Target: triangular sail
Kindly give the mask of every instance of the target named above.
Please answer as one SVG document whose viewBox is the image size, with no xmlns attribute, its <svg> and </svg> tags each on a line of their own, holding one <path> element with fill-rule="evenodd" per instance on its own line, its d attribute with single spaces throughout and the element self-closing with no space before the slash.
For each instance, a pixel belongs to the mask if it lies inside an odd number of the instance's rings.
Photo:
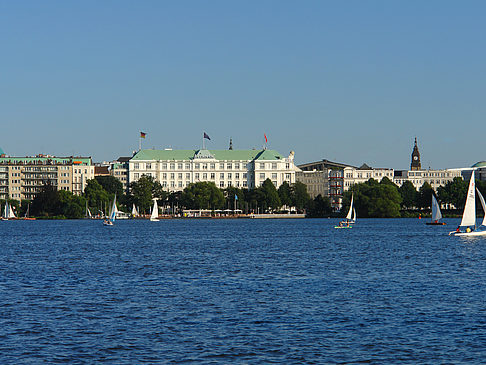
<svg viewBox="0 0 486 365">
<path fill-rule="evenodd" d="M 356 212 L 356 211 L 354 207 L 353 208 L 353 215 L 352 219 L 355 223 L 356 221 L 356 217 L 357 219 Z"/>
<path fill-rule="evenodd" d="M 113 222 L 115 221 L 116 217 L 117 208 L 116 207 L 116 195 L 115 195 L 112 207 L 110 212 L 110 216 L 109 219 Z"/>
<path fill-rule="evenodd" d="M 482 195 L 478 189 L 476 187 L 476 190 L 478 194 L 483 210 L 484 214 L 484 216 L 483 220 L 481 224 L 482 226 L 486 226 L 486 204 L 484 199 Z"/>
<path fill-rule="evenodd" d="M 6 218 L 16 218 L 16 216 L 11 205 L 9 203 L 8 209 L 9 207 L 8 212 L 8 217 Z"/>
<path fill-rule="evenodd" d="M 137 217 L 139 216 L 137 215 L 139 215 L 137 210 L 135 206 L 135 204 L 133 204 L 132 211 L 132 216 Z"/>
<path fill-rule="evenodd" d="M 346 217 L 347 220 L 351 220 L 352 218 L 353 207 L 353 203 L 354 195 L 352 195 L 352 197 L 349 210 Z"/>
<path fill-rule="evenodd" d="M 432 194 L 432 222 L 434 222 L 440 220 L 442 217 L 439 204 L 433 193 Z"/>
<path fill-rule="evenodd" d="M 468 189 L 467 197 L 465 206 L 462 219 L 460 226 L 475 226 L 476 222 L 475 199 L 475 171 L 473 170 L 470 181 Z"/>
<path fill-rule="evenodd" d="M 154 199 L 154 204 L 153 206 L 151 215 L 150 219 L 156 219 L 158 216 L 158 208 L 157 201 L 158 200 Z"/>
<path fill-rule="evenodd" d="M 2 218 L 7 219 L 8 217 L 8 202 L 6 202 L 2 215 Z"/>
</svg>

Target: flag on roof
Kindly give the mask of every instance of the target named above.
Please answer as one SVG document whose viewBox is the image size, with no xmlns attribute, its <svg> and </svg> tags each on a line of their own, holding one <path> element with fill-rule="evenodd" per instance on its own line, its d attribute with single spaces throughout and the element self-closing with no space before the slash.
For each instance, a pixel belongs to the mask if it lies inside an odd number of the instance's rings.
<svg viewBox="0 0 486 365">
<path fill-rule="evenodd" d="M 205 138 L 209 140 L 211 140 L 208 134 L 207 135 L 205 131 L 204 134 L 203 138 Z"/>
<path fill-rule="evenodd" d="M 140 132 L 140 138 L 144 138 L 145 140 L 146 134 L 147 133 L 142 132 Z"/>
<path fill-rule="evenodd" d="M 264 132 L 265 143 L 267 143 L 267 137 L 265 133 Z"/>
</svg>

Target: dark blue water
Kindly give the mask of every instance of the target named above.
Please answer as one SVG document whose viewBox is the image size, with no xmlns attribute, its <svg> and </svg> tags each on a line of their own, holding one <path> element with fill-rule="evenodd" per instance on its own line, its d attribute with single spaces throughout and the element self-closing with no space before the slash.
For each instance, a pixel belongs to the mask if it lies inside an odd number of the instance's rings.
<svg viewBox="0 0 486 365">
<path fill-rule="evenodd" d="M 362 220 L 351 230 L 333 230 L 334 220 L 311 220 L 208 220 L 120 221 L 113 227 L 103 227 L 100 221 L 24 221 L 0 222 L 0 363 L 105 363 L 124 364 L 147 363 L 259 364 L 374 363 L 473 363 L 486 360 L 486 239 L 467 239 L 447 236 L 457 225 L 459 220 L 449 220 L 446 227 L 426 227 L 423 220 Z"/>
</svg>

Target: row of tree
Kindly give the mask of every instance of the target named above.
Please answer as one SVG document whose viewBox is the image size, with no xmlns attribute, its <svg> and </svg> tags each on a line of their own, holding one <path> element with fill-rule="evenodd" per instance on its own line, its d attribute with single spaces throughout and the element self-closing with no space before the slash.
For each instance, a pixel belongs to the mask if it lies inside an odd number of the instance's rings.
<svg viewBox="0 0 486 365">
<path fill-rule="evenodd" d="M 468 185 L 468 182 L 461 178 L 457 177 L 437 189 L 435 193 L 430 184 L 426 182 L 417 190 L 411 182 L 406 181 L 400 188 L 385 176 L 379 183 L 372 178 L 366 182 L 352 186 L 349 191 L 345 193 L 343 199 L 344 211 L 349 207 L 352 194 L 354 198 L 355 209 L 360 217 L 393 217 L 408 216 L 410 211 L 419 212 L 428 211 L 431 207 L 431 200 L 432 194 L 435 194 L 439 202 L 444 208 L 454 210 L 457 215 L 464 207 Z M 486 193 L 486 182 L 477 180 L 476 185 L 483 195 Z"/>
</svg>

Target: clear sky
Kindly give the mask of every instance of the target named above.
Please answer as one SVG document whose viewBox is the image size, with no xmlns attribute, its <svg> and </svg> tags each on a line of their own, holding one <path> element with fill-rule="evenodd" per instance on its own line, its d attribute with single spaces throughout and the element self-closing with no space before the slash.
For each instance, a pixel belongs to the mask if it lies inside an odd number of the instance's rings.
<svg viewBox="0 0 486 365">
<path fill-rule="evenodd" d="M 323 1 L 214 1 L 84 1 L 0 1 L 0 146 L 7 154 L 21 156 L 43 153 L 58 155 L 88 155 L 99 161 L 130 155 L 138 146 L 139 130 L 147 133 L 143 147 L 196 149 L 201 147 L 203 131 L 212 138 L 205 144 L 208 149 L 228 149 L 230 136 L 236 149 L 261 148 L 266 132 L 269 149 L 275 149 L 285 155 L 294 150 L 297 163 L 328 159 L 356 165 L 366 163 L 375 167 L 409 168 L 414 136 L 418 138 L 423 167 L 441 168 L 467 166 L 486 158 L 485 142 L 486 90 L 486 1 Z"/>
</svg>

